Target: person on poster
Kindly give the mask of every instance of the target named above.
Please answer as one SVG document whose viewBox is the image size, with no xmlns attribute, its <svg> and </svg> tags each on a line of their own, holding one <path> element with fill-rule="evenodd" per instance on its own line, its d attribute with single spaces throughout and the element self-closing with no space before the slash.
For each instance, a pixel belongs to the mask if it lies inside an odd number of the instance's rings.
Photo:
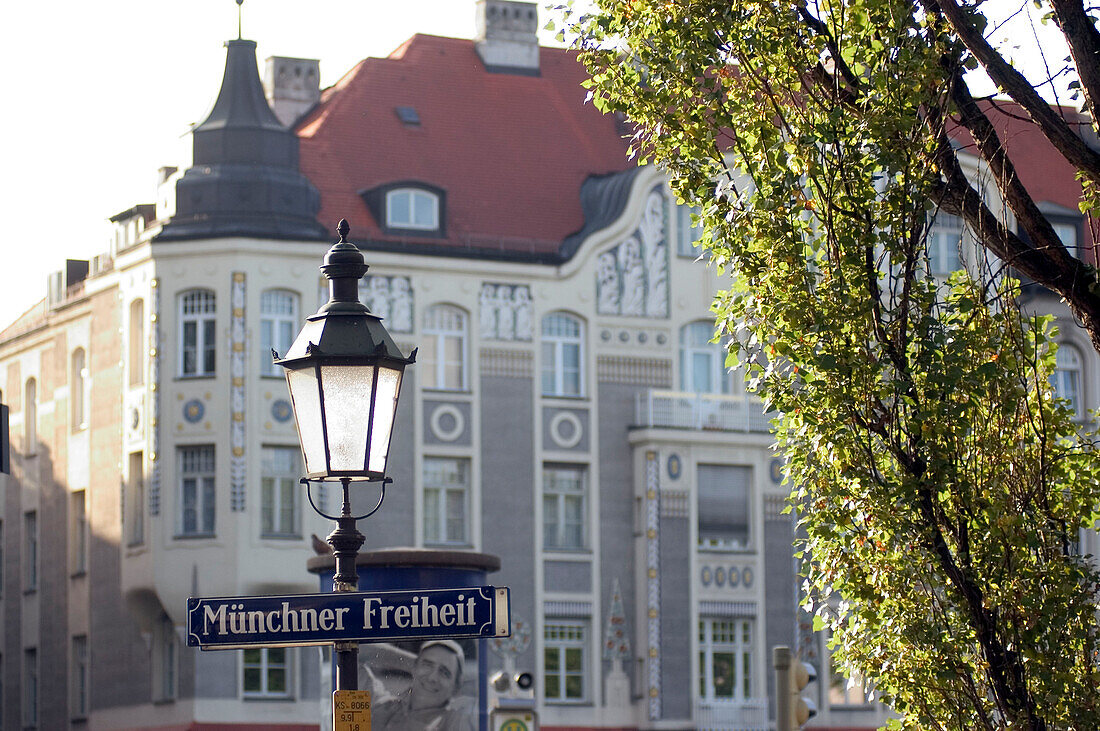
<svg viewBox="0 0 1100 731">
<path fill-rule="evenodd" d="M 376 704 L 372 710 L 372 728 L 376 731 L 476 731 L 474 699 L 458 695 L 465 663 L 465 654 L 460 645 L 450 640 L 431 640 L 424 643 L 420 648 L 412 670 L 412 681 L 408 689 L 399 695 Z"/>
</svg>

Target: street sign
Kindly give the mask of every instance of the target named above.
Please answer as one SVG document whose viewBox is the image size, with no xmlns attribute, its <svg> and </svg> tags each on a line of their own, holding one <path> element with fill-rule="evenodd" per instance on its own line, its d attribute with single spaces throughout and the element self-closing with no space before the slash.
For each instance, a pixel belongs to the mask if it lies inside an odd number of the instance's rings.
<svg viewBox="0 0 1100 731">
<path fill-rule="evenodd" d="M 347 641 L 378 642 L 407 639 L 435 639 L 508 636 L 510 629 L 509 588 L 483 586 L 466 588 L 379 592 L 358 592 L 248 597 L 189 598 L 187 609 L 188 625 L 187 644 L 205 649 L 236 649 L 252 646 L 305 646 Z"/>
<path fill-rule="evenodd" d="M 334 731 L 371 731 L 371 691 L 355 690 L 336 690 L 333 694 L 333 711 Z"/>
</svg>

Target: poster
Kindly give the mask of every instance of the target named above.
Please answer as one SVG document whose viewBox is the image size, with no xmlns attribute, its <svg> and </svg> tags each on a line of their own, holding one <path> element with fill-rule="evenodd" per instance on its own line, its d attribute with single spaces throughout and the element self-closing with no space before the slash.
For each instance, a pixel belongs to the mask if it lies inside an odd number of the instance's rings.
<svg viewBox="0 0 1100 731">
<path fill-rule="evenodd" d="M 477 641 L 473 639 L 459 640 L 434 640 L 386 643 L 365 643 L 360 645 L 360 671 L 359 688 L 372 691 L 372 731 L 475 731 L 478 727 L 478 672 Z"/>
</svg>

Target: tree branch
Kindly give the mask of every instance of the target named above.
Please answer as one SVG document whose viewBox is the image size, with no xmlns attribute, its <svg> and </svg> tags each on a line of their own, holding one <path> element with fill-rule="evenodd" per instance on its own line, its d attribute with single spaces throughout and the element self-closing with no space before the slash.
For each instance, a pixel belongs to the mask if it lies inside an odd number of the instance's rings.
<svg viewBox="0 0 1100 731">
<path fill-rule="evenodd" d="M 1090 109 L 1096 110 L 1096 103 L 1100 102 L 1100 35 L 1091 19 L 1086 13 L 1081 0 L 1050 0 L 1058 24 L 1068 43 L 1083 90 Z"/>
</svg>

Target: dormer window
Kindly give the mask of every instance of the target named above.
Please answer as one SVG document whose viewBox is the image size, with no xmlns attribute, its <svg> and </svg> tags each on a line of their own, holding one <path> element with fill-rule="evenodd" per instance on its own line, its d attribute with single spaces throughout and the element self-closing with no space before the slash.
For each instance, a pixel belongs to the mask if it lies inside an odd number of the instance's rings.
<svg viewBox="0 0 1100 731">
<path fill-rule="evenodd" d="M 387 192 L 385 198 L 385 217 L 387 229 L 408 229 L 424 231 L 435 231 L 439 230 L 439 197 L 435 194 L 421 189 L 411 188 L 396 188 Z"/>
</svg>

